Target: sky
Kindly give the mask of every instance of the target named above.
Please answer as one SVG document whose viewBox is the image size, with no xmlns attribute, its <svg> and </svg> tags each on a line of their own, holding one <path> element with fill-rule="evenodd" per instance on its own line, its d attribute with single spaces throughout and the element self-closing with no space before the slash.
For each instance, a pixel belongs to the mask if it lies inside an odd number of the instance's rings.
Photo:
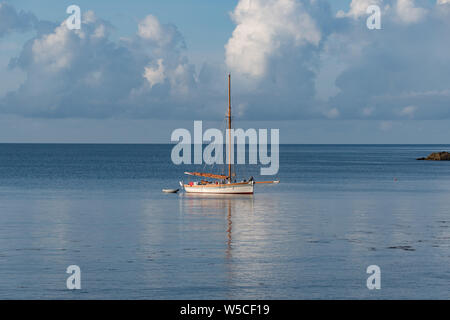
<svg viewBox="0 0 450 320">
<path fill-rule="evenodd" d="M 193 120 L 205 120 L 205 127 L 221 127 L 227 104 L 227 74 L 232 73 L 232 97 L 235 126 L 245 128 L 280 128 L 280 143 L 449 143 L 450 105 L 450 0 L 280 0 L 188 1 L 48 0 L 0 0 L 0 142 L 170 143 L 171 132 L 177 128 L 193 129 Z M 72 4 L 81 8 L 81 29 L 70 31 L 65 21 L 70 15 L 65 11 Z M 372 13 L 366 10 L 371 4 L 380 7 L 381 29 L 369 29 L 366 22 Z"/>
</svg>

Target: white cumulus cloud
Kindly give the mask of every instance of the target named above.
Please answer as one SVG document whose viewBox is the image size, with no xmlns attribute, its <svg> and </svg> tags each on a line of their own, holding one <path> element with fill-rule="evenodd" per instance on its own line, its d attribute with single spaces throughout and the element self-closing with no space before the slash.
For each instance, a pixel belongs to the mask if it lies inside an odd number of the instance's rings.
<svg viewBox="0 0 450 320">
<path fill-rule="evenodd" d="M 32 56 L 35 63 L 46 67 L 50 71 L 57 71 L 63 68 L 68 68 L 76 51 L 75 47 L 71 47 L 70 36 L 73 32 L 68 29 L 65 23 L 63 23 L 57 27 L 53 33 L 45 35 L 41 38 L 34 40 L 32 47 Z"/>
<path fill-rule="evenodd" d="M 414 0 L 397 0 L 396 6 L 396 10 L 397 14 L 401 21 L 408 24 L 412 23 L 416 23 L 424 18 L 427 12 L 427 10 L 423 8 L 419 7 L 416 7 Z"/>
<path fill-rule="evenodd" d="M 177 107 L 185 104 L 187 109 L 186 94 L 196 94 L 195 69 L 189 62 L 183 51 L 185 46 L 183 38 L 174 25 L 162 24 L 153 16 L 149 15 L 139 23 L 137 36 L 117 41 L 110 38 L 111 24 L 99 18 L 90 10 L 83 15 L 81 30 L 69 30 L 64 22 L 47 32 L 39 33 L 25 44 L 19 56 L 12 59 L 10 66 L 21 70 L 26 73 L 26 79 L 17 90 L 7 93 L 4 97 L 0 97 L 0 111 L 21 114 L 27 116 L 54 117 L 106 117 L 114 115 L 137 116 L 141 117 L 160 116 L 174 111 L 183 114 Z M 191 110 L 186 110 L 184 114 L 192 114 Z M 171 109 L 164 107 L 171 104 Z"/>
<path fill-rule="evenodd" d="M 148 15 L 145 19 L 140 22 L 138 26 L 138 33 L 140 37 L 158 42 L 164 40 L 164 35 L 161 24 L 160 24 L 158 19 L 154 16 L 152 15 Z"/>
<path fill-rule="evenodd" d="M 294 0 L 240 0 L 232 15 L 232 19 L 237 25 L 231 37 L 226 45 L 226 64 L 232 70 L 255 77 L 260 77 L 265 75 L 269 59 L 278 53 L 280 47 L 287 43 L 291 43 L 295 46 L 300 46 L 307 43 L 317 45 L 321 38 L 321 33 L 315 22 L 308 13 L 304 11 L 301 3 Z"/>
<path fill-rule="evenodd" d="M 163 63 L 163 59 L 158 59 L 156 67 L 145 67 L 144 78 L 149 82 L 150 86 L 151 87 L 152 87 L 157 84 L 163 83 L 165 79 L 164 67 Z"/>
</svg>

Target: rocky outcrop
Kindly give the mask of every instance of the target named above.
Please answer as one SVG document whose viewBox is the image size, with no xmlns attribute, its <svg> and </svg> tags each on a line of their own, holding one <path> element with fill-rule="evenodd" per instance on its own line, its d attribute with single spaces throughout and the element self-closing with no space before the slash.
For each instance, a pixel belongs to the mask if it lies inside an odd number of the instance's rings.
<svg viewBox="0 0 450 320">
<path fill-rule="evenodd" d="M 440 161 L 450 161 L 450 153 L 448 152 L 434 152 L 436 153 L 431 153 L 430 155 L 425 158 L 426 157 L 419 158 L 416 160 L 421 160 Z"/>
</svg>

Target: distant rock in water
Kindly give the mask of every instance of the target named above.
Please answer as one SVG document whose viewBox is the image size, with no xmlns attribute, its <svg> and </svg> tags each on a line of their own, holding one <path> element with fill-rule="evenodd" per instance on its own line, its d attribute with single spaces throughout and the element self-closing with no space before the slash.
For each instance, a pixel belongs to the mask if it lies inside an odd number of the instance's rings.
<svg viewBox="0 0 450 320">
<path fill-rule="evenodd" d="M 428 156 L 427 157 L 417 158 L 417 160 L 421 160 L 440 161 L 450 161 L 450 153 L 448 152 L 435 152 L 433 153 L 432 153 Z"/>
</svg>

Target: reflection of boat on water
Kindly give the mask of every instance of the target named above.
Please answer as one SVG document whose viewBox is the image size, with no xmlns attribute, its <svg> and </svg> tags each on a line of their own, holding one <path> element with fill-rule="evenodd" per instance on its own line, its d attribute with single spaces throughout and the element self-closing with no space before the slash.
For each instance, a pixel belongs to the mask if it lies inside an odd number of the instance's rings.
<svg viewBox="0 0 450 320">
<path fill-rule="evenodd" d="M 234 213 L 238 212 L 244 212 L 248 215 L 254 215 L 254 200 L 253 195 L 244 194 L 238 195 L 234 194 L 204 194 L 186 193 L 180 197 L 180 208 L 182 212 L 195 215 L 200 214 L 208 215 L 213 214 L 218 214 L 226 216 L 227 222 L 227 227 L 226 231 L 227 239 L 227 247 L 226 254 L 227 258 L 231 258 L 232 236 L 232 224 L 233 226 L 232 218 Z M 243 215 L 242 214 L 238 216 L 242 219 Z"/>
<path fill-rule="evenodd" d="M 197 172 L 185 172 L 186 175 L 196 176 L 208 179 L 212 179 L 216 180 L 215 182 L 204 180 L 197 182 L 190 182 L 187 184 L 180 182 L 180 186 L 184 189 L 186 193 L 218 194 L 254 194 L 254 184 L 266 184 L 279 183 L 279 181 L 262 181 L 258 182 L 254 181 L 253 177 L 247 180 L 244 179 L 240 181 L 236 180 L 236 175 L 232 168 L 231 153 L 232 155 L 231 149 L 232 143 L 229 143 L 228 158 L 228 175 Z M 231 96 L 231 77 L 229 74 L 228 79 L 228 109 L 227 122 L 229 141 L 231 142 Z"/>
<path fill-rule="evenodd" d="M 201 194 L 195 193 L 186 193 L 180 197 L 181 201 L 182 211 L 191 214 L 205 213 L 208 214 L 226 213 L 230 210 L 234 211 L 238 208 L 246 212 L 252 214 L 254 210 L 253 205 L 253 195 L 249 194 L 211 194 L 205 193 Z"/>
<path fill-rule="evenodd" d="M 178 198 L 183 230 L 192 236 L 185 239 L 193 239 L 188 243 L 195 248 L 201 248 L 203 253 L 214 257 L 212 268 L 220 272 L 219 276 L 223 281 L 218 281 L 219 285 L 224 285 L 226 298 L 231 299 L 235 298 L 235 288 L 247 288 L 252 287 L 257 283 L 265 283 L 275 270 L 272 263 L 267 263 L 268 255 L 277 254 L 270 251 L 280 248 L 283 237 L 282 228 L 286 224 L 274 215 L 280 206 L 280 198 L 276 195 L 267 194 L 263 195 L 196 194 L 182 193 Z M 213 277 L 218 277 L 215 272 Z"/>
<path fill-rule="evenodd" d="M 254 214 L 254 199 L 253 195 L 249 195 L 243 194 L 239 195 L 221 194 L 204 194 L 186 193 L 180 196 L 180 210 L 186 214 L 195 215 L 201 214 L 202 215 L 214 215 L 221 214 L 226 215 L 230 220 L 233 213 L 240 212 L 245 212 L 246 215 L 250 216 Z M 245 215 L 240 215 L 241 220 Z"/>
</svg>

